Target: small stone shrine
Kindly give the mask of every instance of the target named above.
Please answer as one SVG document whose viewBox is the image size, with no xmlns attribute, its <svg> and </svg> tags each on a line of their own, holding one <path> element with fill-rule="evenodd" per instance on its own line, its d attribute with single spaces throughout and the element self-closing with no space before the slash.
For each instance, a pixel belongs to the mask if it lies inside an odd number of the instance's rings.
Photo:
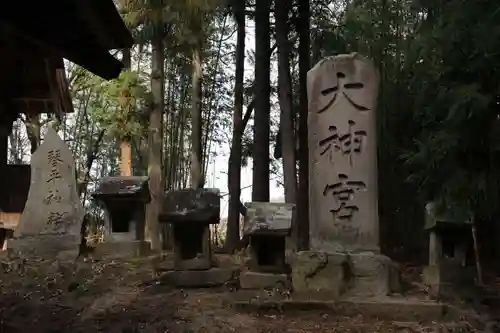
<svg viewBox="0 0 500 333">
<path fill-rule="evenodd" d="M 272 288 L 280 285 L 284 286 L 288 286 L 288 269 L 285 256 L 286 238 L 290 235 L 292 216 L 295 205 L 284 203 L 253 202 L 245 204 L 247 211 L 245 218 L 243 231 L 245 235 L 249 236 L 251 256 L 249 271 L 241 272 L 240 277 L 240 286 L 245 289 L 255 289 Z"/>
<path fill-rule="evenodd" d="M 362 297 L 388 296 L 396 285 L 393 262 L 379 253 L 379 237 L 377 171 L 376 112 L 379 76 L 371 61 L 358 54 L 354 53 L 324 58 L 308 72 L 309 114 L 308 118 L 309 142 L 310 251 L 298 252 L 291 261 L 293 287 L 297 291 L 324 291 L 336 296 L 348 295 Z"/>
<path fill-rule="evenodd" d="M 425 228 L 429 233 L 429 265 L 423 268 L 423 283 L 431 287 L 433 293 L 439 293 L 444 288 L 448 286 L 454 286 L 462 284 L 472 284 L 476 272 L 473 266 L 467 265 L 468 261 L 468 253 L 473 253 L 472 224 L 466 213 L 462 214 L 455 212 L 443 212 L 439 210 L 434 202 L 429 202 L 425 208 Z"/>
<path fill-rule="evenodd" d="M 174 271 L 169 272 L 164 276 L 166 281 L 180 287 L 201 287 L 221 285 L 232 279 L 233 271 L 213 267 L 210 232 L 210 225 L 220 223 L 220 195 L 218 189 L 184 189 L 165 193 L 162 211 L 160 215 L 160 223 L 169 223 L 172 227 L 174 250 Z"/>
<path fill-rule="evenodd" d="M 119 176 L 117 177 L 105 177 L 99 183 L 97 189 L 92 196 L 101 206 L 105 211 L 105 229 L 104 242 L 97 245 L 95 251 L 97 255 L 102 255 L 108 257 L 128 257 L 144 255 L 149 253 L 150 247 L 149 243 L 144 241 L 145 219 L 146 204 L 150 201 L 150 197 L 148 183 L 148 177 L 134 176 Z"/>
<path fill-rule="evenodd" d="M 49 127 L 43 141 L 31 158 L 31 183 L 26 204 L 13 238 L 8 245 L 9 254 L 25 258 L 36 257 L 64 260 L 76 259 L 79 253 L 79 247 L 81 240 L 80 234 L 84 211 L 77 191 L 75 165 L 73 156 L 69 148 L 53 129 Z"/>
</svg>

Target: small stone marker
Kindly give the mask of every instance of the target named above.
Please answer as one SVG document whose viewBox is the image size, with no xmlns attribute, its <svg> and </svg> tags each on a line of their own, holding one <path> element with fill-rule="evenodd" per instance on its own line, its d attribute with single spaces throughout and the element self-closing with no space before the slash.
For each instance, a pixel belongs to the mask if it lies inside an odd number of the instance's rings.
<svg viewBox="0 0 500 333">
<path fill-rule="evenodd" d="M 14 238 L 9 244 L 9 249 L 17 255 L 24 257 L 42 257 L 72 259 L 77 257 L 81 240 L 80 235 L 84 212 L 77 190 L 75 174 L 75 164 L 73 156 L 69 148 L 53 129 L 49 127 L 43 142 L 32 156 L 31 163 L 31 184 L 26 204 L 17 228 L 14 233 Z"/>
<path fill-rule="evenodd" d="M 310 185 L 309 189 L 310 205 L 310 240 L 312 249 L 331 253 L 342 252 L 379 251 L 378 213 L 376 121 L 376 105 L 379 80 L 378 74 L 371 61 L 356 53 L 325 58 L 309 71 L 308 78 L 309 114 L 308 118 L 309 138 Z"/>
</svg>

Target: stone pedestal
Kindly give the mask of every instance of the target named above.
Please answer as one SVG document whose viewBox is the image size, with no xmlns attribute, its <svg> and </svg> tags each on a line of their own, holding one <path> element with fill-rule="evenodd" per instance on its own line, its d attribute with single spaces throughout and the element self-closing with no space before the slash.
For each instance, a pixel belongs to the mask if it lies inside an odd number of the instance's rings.
<svg viewBox="0 0 500 333">
<path fill-rule="evenodd" d="M 212 268 L 207 270 L 194 270 L 172 271 L 164 273 L 161 277 L 160 280 L 164 283 L 170 284 L 180 288 L 194 288 L 215 287 L 230 283 L 234 280 L 235 271 L 231 269 L 216 268 Z"/>
<path fill-rule="evenodd" d="M 473 285 L 476 271 L 474 266 L 467 266 L 467 250 L 472 247 L 472 226 L 471 222 L 468 218 L 468 214 L 438 210 L 438 206 L 435 203 L 431 202 L 425 206 L 425 213 L 426 219 L 425 228 L 429 233 L 429 265 L 424 268 L 422 277 L 424 284 L 428 285 L 433 293 L 438 294 L 445 288 L 460 285 Z"/>
<path fill-rule="evenodd" d="M 95 252 L 96 255 L 108 258 L 123 258 L 147 255 L 151 252 L 150 245 L 144 240 L 145 220 L 145 209 L 146 205 L 150 200 L 148 181 L 148 177 L 136 176 L 120 176 L 116 177 L 106 177 L 101 179 L 96 190 L 92 196 L 105 211 L 105 229 L 104 242 L 96 245 Z"/>
<path fill-rule="evenodd" d="M 334 299 L 344 297 L 376 297 L 385 296 L 399 291 L 399 272 L 397 266 L 387 257 L 373 253 L 345 254 L 338 253 L 334 254 L 312 251 L 298 252 L 289 259 L 292 272 L 292 283 L 294 292 L 300 293 L 315 292 L 325 292 Z"/>
<path fill-rule="evenodd" d="M 168 272 L 163 275 L 162 280 L 177 287 L 209 287 L 226 284 L 234 278 L 234 271 L 230 269 L 212 268 L 212 257 L 210 231 L 210 224 L 219 224 L 220 216 L 220 198 L 218 189 L 186 189 L 166 193 L 160 218 L 160 222 L 170 224 L 173 230 L 174 256 L 174 271 Z"/>
<path fill-rule="evenodd" d="M 287 274 L 267 273 L 263 273 L 250 271 L 240 272 L 240 279 L 239 277 L 240 285 L 241 289 L 262 289 L 289 288 L 289 282 Z"/>
<path fill-rule="evenodd" d="M 251 258 L 249 265 L 249 271 L 242 272 L 240 275 L 240 287 L 246 289 L 260 289 L 280 287 L 285 287 L 289 285 L 287 276 L 288 268 L 285 255 L 286 239 L 290 234 L 293 211 L 295 206 L 292 204 L 282 203 L 253 202 L 245 204 L 247 212 L 245 216 L 243 229 L 244 235 L 249 237 Z"/>
<path fill-rule="evenodd" d="M 151 248 L 149 242 L 138 240 L 140 241 L 107 241 L 96 245 L 94 251 L 94 256 L 98 258 L 115 259 L 123 259 L 137 257 L 142 257 L 151 254 Z"/>
</svg>

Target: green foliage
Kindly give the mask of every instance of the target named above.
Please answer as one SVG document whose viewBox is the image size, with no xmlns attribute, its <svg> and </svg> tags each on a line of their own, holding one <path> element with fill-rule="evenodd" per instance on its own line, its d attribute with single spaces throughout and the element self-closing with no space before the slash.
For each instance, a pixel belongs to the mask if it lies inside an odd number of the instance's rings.
<svg viewBox="0 0 500 333">
<path fill-rule="evenodd" d="M 140 113 L 136 110 L 142 110 L 147 107 L 147 101 L 149 96 L 147 88 L 145 84 L 135 72 L 127 71 L 120 74 L 119 78 L 106 82 L 102 82 L 94 87 L 96 93 L 101 93 L 106 107 L 95 111 L 94 115 L 94 119 L 101 124 L 106 129 L 108 134 L 121 139 L 128 137 L 133 137 L 141 132 Z"/>
</svg>

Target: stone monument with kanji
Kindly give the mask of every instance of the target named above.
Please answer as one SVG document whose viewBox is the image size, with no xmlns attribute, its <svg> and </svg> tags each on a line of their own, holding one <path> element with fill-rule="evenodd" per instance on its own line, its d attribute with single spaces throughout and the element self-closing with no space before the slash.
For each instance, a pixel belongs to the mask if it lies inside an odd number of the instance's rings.
<svg viewBox="0 0 500 333">
<path fill-rule="evenodd" d="M 44 138 L 43 142 L 32 156 L 31 161 L 31 184 L 26 204 L 18 225 L 14 233 L 14 237 L 8 245 L 10 253 L 23 257 L 39 257 L 55 259 L 74 259 L 78 256 L 81 239 L 81 225 L 83 220 L 84 212 L 77 190 L 74 158 L 72 153 L 66 144 L 50 126 Z"/>
<path fill-rule="evenodd" d="M 379 229 L 378 208 L 376 123 L 379 76 L 372 62 L 356 53 L 325 58 L 313 67 L 308 74 L 308 114 L 309 143 L 310 251 L 297 253 L 292 262 L 292 278 L 295 291 L 328 291 L 337 296 L 347 295 L 371 297 L 389 294 L 395 278 L 391 273 L 394 266 L 390 259 L 379 253 Z"/>
</svg>

